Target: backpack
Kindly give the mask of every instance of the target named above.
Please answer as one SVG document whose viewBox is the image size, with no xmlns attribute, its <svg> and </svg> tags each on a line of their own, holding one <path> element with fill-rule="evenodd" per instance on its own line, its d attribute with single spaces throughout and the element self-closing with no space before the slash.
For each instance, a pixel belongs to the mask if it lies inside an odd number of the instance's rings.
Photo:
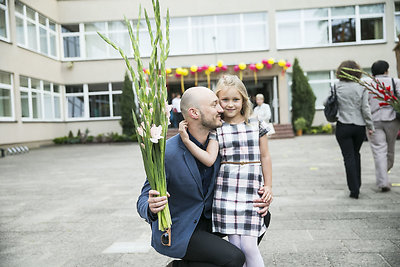
<svg viewBox="0 0 400 267">
<path fill-rule="evenodd" d="M 327 99 L 324 104 L 324 113 L 327 120 L 327 121 L 332 122 L 336 122 L 338 118 L 337 119 L 338 107 L 338 102 L 336 92 L 336 87 L 334 84 L 333 91 L 331 87 L 331 94 Z"/>
</svg>

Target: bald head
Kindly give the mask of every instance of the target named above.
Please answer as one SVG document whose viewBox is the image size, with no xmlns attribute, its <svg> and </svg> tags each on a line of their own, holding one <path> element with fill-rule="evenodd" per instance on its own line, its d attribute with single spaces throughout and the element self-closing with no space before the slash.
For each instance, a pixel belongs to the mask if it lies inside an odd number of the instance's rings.
<svg viewBox="0 0 400 267">
<path fill-rule="evenodd" d="M 216 97 L 214 93 L 209 89 L 205 87 L 192 87 L 188 89 L 187 89 L 182 96 L 180 104 L 182 114 L 185 118 L 186 120 L 187 114 L 189 109 L 192 108 L 200 109 L 200 106 L 206 102 L 207 100 L 212 99 Z"/>
</svg>

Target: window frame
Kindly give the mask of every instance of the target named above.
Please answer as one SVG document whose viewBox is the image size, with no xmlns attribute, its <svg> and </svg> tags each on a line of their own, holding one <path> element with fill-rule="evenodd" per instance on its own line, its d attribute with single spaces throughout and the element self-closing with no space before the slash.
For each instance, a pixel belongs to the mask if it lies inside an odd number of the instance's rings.
<svg viewBox="0 0 400 267">
<path fill-rule="evenodd" d="M 15 19 L 19 19 L 22 20 L 23 34 L 24 43 L 18 42 L 18 38 L 16 38 L 16 42 L 17 46 L 21 47 L 53 59 L 59 60 L 59 35 L 58 31 L 59 29 L 58 24 L 46 16 L 38 12 L 30 7 L 19 1 L 15 1 L 22 5 L 23 11 L 23 15 L 16 10 L 15 11 Z M 36 43 L 36 49 L 31 46 L 28 33 L 28 22 L 34 25 L 35 29 Z M 46 37 L 47 53 L 41 52 L 41 40 L 40 29 L 44 29 L 46 32 Z M 51 50 L 51 38 L 52 34 L 54 36 L 55 44 L 55 55 L 52 55 Z M 27 16 L 27 8 L 31 9 L 34 13 L 35 19 L 32 19 Z M 46 25 L 41 24 L 39 20 L 40 16 L 46 19 Z M 54 31 L 50 26 L 50 24 L 54 24 Z M 16 36 L 18 33 L 16 30 Z"/>
<path fill-rule="evenodd" d="M 316 8 L 287 10 L 277 10 L 276 12 L 298 11 L 300 14 L 299 19 L 295 18 L 291 19 L 283 19 L 277 18 L 275 23 L 276 39 L 276 50 L 296 49 L 303 48 L 328 47 L 355 45 L 374 44 L 385 43 L 387 38 L 386 35 L 385 19 L 386 15 L 385 10 L 386 6 L 385 3 L 376 3 L 374 4 L 355 5 L 332 7 L 324 7 L 328 9 L 328 13 L 327 17 L 322 16 L 317 18 L 307 18 L 305 14 L 307 10 L 311 10 Z M 305 34 L 305 22 L 310 21 L 328 21 L 328 44 L 317 44 L 307 45 L 304 38 Z M 355 19 L 355 41 L 333 43 L 333 36 L 332 21 L 336 19 Z M 382 39 L 365 40 L 361 40 L 361 20 L 368 18 L 382 18 L 383 35 Z M 301 39 L 299 44 L 280 45 L 279 26 L 287 23 L 296 23 L 300 24 Z M 360 6 L 375 5 L 375 4 L 383 5 L 383 13 L 360 14 Z M 332 9 L 340 7 L 354 7 L 354 15 L 332 15 Z"/>
<path fill-rule="evenodd" d="M 322 70 L 320 71 L 314 71 L 304 72 L 305 75 L 308 79 L 308 81 L 311 87 L 312 84 L 319 84 L 324 83 L 329 84 L 332 89 L 334 85 L 338 80 L 336 77 L 336 74 L 334 70 L 328 70 L 326 71 Z M 318 79 L 320 80 L 315 79 L 311 80 L 308 78 L 308 74 L 310 73 L 314 73 L 316 72 L 324 72 L 329 73 L 329 79 Z M 316 111 L 325 109 L 324 108 L 324 105 L 320 105 L 319 107 L 316 103 L 315 108 Z M 315 95 L 314 89 L 313 91 L 314 95 Z M 327 98 L 329 95 L 328 93 Z M 316 101 L 317 103 L 317 98 Z"/>
<path fill-rule="evenodd" d="M 23 75 L 20 75 L 20 80 L 22 76 L 28 79 L 28 87 L 24 87 L 20 84 L 20 92 L 24 92 L 28 94 L 28 107 L 29 117 L 22 117 L 22 102 L 21 105 L 21 120 L 24 122 L 58 122 L 63 121 L 63 114 L 62 109 L 63 111 L 62 94 L 62 88 L 60 84 L 47 81 Z M 32 93 L 37 93 L 40 98 L 40 108 L 39 106 L 40 116 L 37 118 L 33 118 L 33 104 Z M 45 118 L 45 112 L 46 112 L 44 103 L 45 95 L 49 95 L 51 100 L 51 112 L 52 110 L 51 118 Z M 55 112 L 55 97 L 58 97 L 60 101 L 59 103 L 60 117 L 56 119 Z M 40 89 L 32 88 L 32 79 L 38 80 L 40 85 Z M 44 90 L 44 84 L 45 82 L 50 84 L 50 91 Z M 59 88 L 59 93 L 53 91 L 56 84 Z M 19 99 L 22 101 L 22 98 Z"/>
<path fill-rule="evenodd" d="M 13 77 L 15 76 L 11 73 L 4 71 L 0 71 L 10 75 L 10 84 L 8 84 L 0 83 L 0 89 L 3 89 L 10 90 L 10 98 L 11 116 L 0 116 L 0 122 L 3 121 L 15 121 L 15 112 L 14 93 L 14 82 Z"/>
<path fill-rule="evenodd" d="M 11 42 L 10 37 L 10 18 L 8 8 L 8 0 L 5 0 L 5 5 L 1 4 L 0 5 L 0 9 L 4 10 L 5 12 L 5 17 L 6 33 L 6 37 L 4 37 L 0 35 L 0 41 L 4 41 L 9 43 Z"/>
<path fill-rule="evenodd" d="M 220 53 L 245 52 L 254 51 L 268 51 L 270 48 L 269 23 L 269 15 L 267 11 L 263 11 L 259 12 L 235 13 L 215 15 L 199 16 L 175 17 L 170 19 L 185 19 L 187 23 L 177 26 L 170 25 L 170 33 L 174 30 L 185 30 L 185 34 L 188 41 L 188 49 L 183 52 L 170 53 L 171 56 L 192 55 L 196 55 Z M 105 56 L 89 58 L 88 57 L 86 52 L 87 48 L 86 36 L 98 34 L 96 31 L 85 31 L 86 25 L 90 23 L 102 23 L 105 29 L 98 31 L 108 37 L 110 33 L 128 33 L 128 29 L 120 30 L 109 30 L 109 23 L 119 21 L 115 20 L 113 21 L 105 21 L 73 23 L 79 25 L 79 32 L 69 32 L 65 33 L 60 30 L 60 39 L 62 43 L 60 53 L 61 61 L 84 60 L 99 60 L 119 58 L 120 57 L 109 52 L 114 49 L 107 44 L 106 47 Z M 239 15 L 239 21 L 234 24 L 240 28 L 239 33 L 240 44 L 238 44 L 238 49 L 218 49 L 218 28 L 226 26 L 233 26 L 229 23 L 218 23 L 218 17 L 226 15 Z M 195 49 L 194 44 L 194 29 L 205 28 L 210 28 L 210 27 L 216 37 L 215 49 L 212 49 L 212 51 Z M 245 26 L 264 26 L 264 32 L 265 42 L 264 46 L 256 48 L 250 48 L 246 47 L 244 39 L 245 35 Z M 80 57 L 65 57 L 64 44 L 64 37 L 79 37 Z M 206 25 L 198 25 L 194 26 L 192 22 L 192 18 L 198 18 L 201 17 L 209 17 L 212 21 Z M 265 16 L 263 20 L 247 22 L 243 16 L 249 14 L 262 14 Z M 147 26 L 142 18 L 141 22 L 145 24 L 139 28 L 139 35 L 147 34 Z M 136 35 L 136 28 L 137 20 L 129 20 L 129 21 Z M 131 46 L 129 46 L 129 50 L 124 52 L 128 54 L 128 58 L 133 56 L 133 50 Z M 141 51 L 143 57 L 150 57 L 151 51 Z M 155 22 L 152 18 L 150 21 L 153 30 L 154 28 Z M 143 41 L 143 37 L 138 39 Z M 60 29 L 64 26 L 61 24 Z"/>
<path fill-rule="evenodd" d="M 107 84 L 107 90 L 105 91 L 89 92 L 89 84 L 70 84 L 73 85 L 82 85 L 83 89 L 83 92 L 73 93 L 65 93 L 64 101 L 65 109 L 65 121 L 91 121 L 108 120 L 112 120 L 121 119 L 121 116 L 115 116 L 114 114 L 113 99 L 113 95 L 122 95 L 122 90 L 112 90 L 112 83 L 119 83 L 120 81 L 116 82 L 112 82 L 102 83 L 103 84 Z M 108 95 L 109 105 L 109 112 L 110 116 L 98 117 L 90 117 L 90 104 L 89 97 L 97 95 Z M 70 96 L 83 96 L 84 101 L 83 106 L 84 104 L 84 111 L 82 117 L 69 117 L 69 112 L 68 97 Z M 70 85 L 65 85 L 68 86 Z"/>
</svg>

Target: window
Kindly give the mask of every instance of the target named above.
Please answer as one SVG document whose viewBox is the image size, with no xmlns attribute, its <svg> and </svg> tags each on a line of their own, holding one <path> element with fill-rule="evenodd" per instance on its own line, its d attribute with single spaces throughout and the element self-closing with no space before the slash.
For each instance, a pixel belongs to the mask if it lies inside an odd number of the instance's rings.
<svg viewBox="0 0 400 267">
<path fill-rule="evenodd" d="M 20 2 L 16 0 L 15 5 L 15 14 L 16 24 L 17 44 L 21 46 L 48 56 L 56 59 L 58 55 L 57 50 L 57 34 L 56 25 L 53 21 L 46 17 Z"/>
<path fill-rule="evenodd" d="M 5 120 L 10 120 L 14 119 L 13 98 L 13 91 L 12 74 L 11 74 L 7 72 L 0 71 L 0 121 Z"/>
<path fill-rule="evenodd" d="M 81 53 L 80 52 L 79 30 L 79 26 L 80 25 L 77 24 L 73 25 L 63 25 L 61 28 L 63 39 L 63 49 L 64 55 L 63 53 L 64 58 L 74 58 L 78 57 L 79 58 Z"/>
<path fill-rule="evenodd" d="M 316 97 L 315 108 L 318 109 L 322 109 L 324 108 L 323 103 L 329 95 L 331 86 L 333 83 L 335 78 L 334 74 L 329 71 L 319 71 L 315 72 L 307 72 L 306 74 L 308 78 L 309 82 L 310 85 Z M 333 79 L 330 78 L 332 77 Z"/>
<path fill-rule="evenodd" d="M 316 110 L 323 110 L 324 108 L 323 102 L 325 101 L 330 94 L 331 86 L 333 86 L 335 82 L 337 82 L 336 74 L 333 70 L 331 71 L 325 71 L 305 72 L 305 74 L 316 98 L 315 107 Z M 286 73 L 287 77 L 289 91 L 288 98 L 289 105 L 291 108 L 292 94 L 291 90 L 292 80 L 292 73 Z"/>
<path fill-rule="evenodd" d="M 182 17 L 171 18 L 170 25 L 170 55 L 194 54 L 224 52 L 264 50 L 268 49 L 268 20 L 266 11 L 258 13 L 251 13 L 208 16 Z M 65 25 L 60 26 L 62 31 L 61 35 L 63 42 L 63 59 L 96 59 L 120 57 L 119 52 L 115 50 L 97 35 L 97 31 L 108 37 L 128 55 L 133 55 L 128 31 L 124 21 L 110 21 L 108 22 L 96 22 Z M 150 43 L 150 39 L 146 22 L 142 19 L 139 26 L 139 39 L 140 43 L 139 47 L 141 55 L 146 57 L 150 56 L 152 47 Z M 131 21 L 134 31 L 136 31 L 137 21 Z M 155 30 L 155 20 L 150 20 L 151 27 Z"/>
<path fill-rule="evenodd" d="M 81 85 L 67 85 L 65 89 L 66 89 L 67 106 L 67 110 L 68 118 L 82 118 L 85 116 L 85 112 L 84 101 L 83 86 Z"/>
<path fill-rule="evenodd" d="M 24 121 L 30 120 L 47 121 L 57 121 L 61 120 L 61 100 L 60 85 L 46 81 L 41 80 L 24 76 L 20 76 L 20 88 L 22 116 L 24 119 Z"/>
<path fill-rule="evenodd" d="M 398 37 L 400 33 L 400 0 L 399 2 L 395 2 L 395 33 L 396 34 L 395 38 L 398 42 Z"/>
<path fill-rule="evenodd" d="M 68 119 L 73 120 L 96 118 L 117 118 L 121 115 L 120 108 L 120 100 L 122 92 L 122 83 L 116 82 L 118 83 L 85 84 L 81 85 L 67 85 L 66 87 L 67 109 Z"/>
<path fill-rule="evenodd" d="M 310 9 L 296 10 L 278 11 L 276 15 L 277 21 L 277 49 L 306 47 L 327 46 L 338 44 L 358 44 L 385 41 L 383 20 L 384 16 L 384 4 L 374 4 L 372 5 L 349 6 L 339 7 Z"/>
<path fill-rule="evenodd" d="M 176 18 L 171 18 L 170 34 L 171 50 L 171 54 L 175 55 L 184 54 L 214 53 L 221 52 L 249 51 L 254 50 L 264 50 L 268 48 L 267 13 L 261 13 L 229 14 L 225 15 L 203 16 Z"/>
<path fill-rule="evenodd" d="M 10 41 L 9 34 L 9 18 L 8 13 L 7 0 L 0 0 L 0 40 L 9 41 Z"/>
</svg>

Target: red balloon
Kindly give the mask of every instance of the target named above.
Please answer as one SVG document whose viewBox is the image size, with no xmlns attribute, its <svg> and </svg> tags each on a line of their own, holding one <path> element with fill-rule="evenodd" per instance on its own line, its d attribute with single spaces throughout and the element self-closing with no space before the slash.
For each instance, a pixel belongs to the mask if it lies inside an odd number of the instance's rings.
<svg viewBox="0 0 400 267">
<path fill-rule="evenodd" d="M 255 64 L 251 64 L 250 63 L 249 68 L 254 71 L 256 69 L 256 65 Z"/>
<path fill-rule="evenodd" d="M 221 67 L 222 71 L 226 71 L 228 68 L 228 66 L 226 65 L 224 65 Z"/>
<path fill-rule="evenodd" d="M 217 66 L 215 72 L 217 72 L 217 73 L 221 71 L 221 68 Z"/>
<path fill-rule="evenodd" d="M 271 69 L 272 67 L 272 65 L 268 63 L 266 65 L 267 69 Z"/>
<path fill-rule="evenodd" d="M 268 64 L 268 60 L 267 59 L 263 59 L 262 62 L 265 66 L 266 65 Z"/>
<path fill-rule="evenodd" d="M 239 66 L 237 65 L 234 66 L 234 71 L 236 72 L 240 70 Z"/>
<path fill-rule="evenodd" d="M 182 77 L 180 76 L 182 75 L 177 73 L 174 75 L 178 78 Z"/>
</svg>

